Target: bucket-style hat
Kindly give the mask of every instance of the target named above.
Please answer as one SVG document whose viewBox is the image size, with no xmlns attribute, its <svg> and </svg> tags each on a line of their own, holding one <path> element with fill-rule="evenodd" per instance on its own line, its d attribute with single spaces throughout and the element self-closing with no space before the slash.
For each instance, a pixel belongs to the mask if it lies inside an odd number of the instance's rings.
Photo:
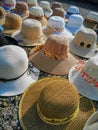
<svg viewBox="0 0 98 130">
<path fill-rule="evenodd" d="M 35 51 L 32 49 L 29 55 L 29 59 L 31 63 L 39 69 L 43 71 L 48 73 L 53 74 L 61 75 L 68 74 L 70 68 L 75 65 L 78 61 L 73 55 L 69 53 L 69 49 L 68 45 L 69 43 L 68 39 L 64 36 L 62 36 L 53 34 L 49 36 L 42 48 L 37 51 Z"/>
<path fill-rule="evenodd" d="M 81 62 L 81 64 L 78 64 L 70 69 L 69 74 L 69 81 L 75 85 L 78 90 L 80 94 L 90 99 L 98 101 L 98 55 L 95 56 L 91 58 L 85 63 Z"/>
<path fill-rule="evenodd" d="M 39 21 L 40 21 L 40 22 L 42 26 L 46 26 L 47 24 L 47 20 L 45 16 L 44 17 L 44 12 L 42 8 L 38 6 L 33 6 L 35 7 L 31 7 L 30 10 L 30 14 L 29 18 L 35 19 Z"/>
<path fill-rule="evenodd" d="M 98 130 L 98 111 L 97 111 L 93 113 L 89 118 L 84 126 L 83 130 Z"/>
<path fill-rule="evenodd" d="M 39 6 L 43 8 L 44 14 L 46 18 L 48 18 L 52 15 L 53 11 L 50 6 L 50 3 L 47 1 L 40 1 L 39 4 Z"/>
<path fill-rule="evenodd" d="M 27 0 L 28 7 L 31 8 L 33 6 L 38 6 L 38 4 L 37 0 Z"/>
<path fill-rule="evenodd" d="M 29 66 L 28 59 L 26 52 L 20 47 L 13 45 L 6 45 L 8 46 L 4 46 L 0 47 L 0 96 L 12 96 L 20 94 L 24 92 L 24 91 L 28 86 L 29 85 L 33 82 L 37 80 L 39 75 L 39 70 L 35 68 L 31 68 L 30 70 Z"/>
<path fill-rule="evenodd" d="M 66 22 L 65 29 L 66 29 L 74 35 L 83 27 L 83 23 L 84 19 L 81 15 L 75 14 L 74 14 L 70 16 L 67 23 Z"/>
<path fill-rule="evenodd" d="M 16 39 L 16 40 L 20 42 L 17 43 L 21 46 L 31 46 L 40 45 L 44 44 L 46 39 L 44 35 L 43 35 L 41 23 L 37 20 L 33 19 L 25 19 L 24 21 L 23 19 L 22 26 L 21 30 L 17 31 L 12 34 L 12 37 Z"/>
<path fill-rule="evenodd" d="M 0 9 L 0 25 L 4 25 L 5 23 L 5 12 L 3 8 L 1 6 Z"/>
<path fill-rule="evenodd" d="M 97 50 L 98 50 L 96 47 L 97 37 L 96 32 L 91 29 L 87 28 L 83 28 L 79 31 L 78 31 L 74 38 L 69 45 L 70 47 L 70 51 L 74 54 L 81 57 L 85 58 L 89 58 L 95 55 Z"/>
<path fill-rule="evenodd" d="M 52 3 L 51 8 L 52 9 L 54 10 L 56 8 L 62 8 L 62 4 L 63 3 L 59 2 L 56 1 Z"/>
<path fill-rule="evenodd" d="M 22 19 L 19 15 L 12 13 L 8 13 L 6 16 L 5 20 L 4 29 L 4 33 L 7 34 L 11 35 L 12 33 L 20 29 L 21 29 Z"/>
<path fill-rule="evenodd" d="M 79 95 L 76 88 L 65 79 L 58 77 L 51 77 L 49 78 L 44 78 L 30 85 L 23 95 L 20 102 L 19 107 L 19 117 L 20 123 L 23 129 L 26 130 L 82 130 L 83 127 L 88 118 L 92 115 L 95 111 L 92 101 L 88 99 L 83 97 L 79 97 Z"/>
</svg>

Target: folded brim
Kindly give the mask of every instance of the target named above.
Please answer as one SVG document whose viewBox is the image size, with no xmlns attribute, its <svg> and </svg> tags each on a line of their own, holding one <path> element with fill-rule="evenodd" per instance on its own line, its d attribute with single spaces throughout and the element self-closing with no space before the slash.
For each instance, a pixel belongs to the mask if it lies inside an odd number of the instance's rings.
<svg viewBox="0 0 98 130">
<path fill-rule="evenodd" d="M 90 84 L 85 81 L 82 77 L 79 70 L 78 72 L 75 65 L 74 67 L 71 68 L 69 72 L 69 76 L 67 77 L 69 77 L 69 81 L 75 85 L 79 93 L 85 97 L 89 98 L 89 99 L 98 101 L 98 88 L 93 86 L 93 85 Z"/>
<path fill-rule="evenodd" d="M 33 68 L 33 73 L 28 74 L 29 72 L 28 71 L 22 76 L 16 80 L 15 80 L 4 82 L 1 81 L 0 84 L 0 96 L 13 96 L 17 95 L 22 94 L 25 90 L 31 83 L 36 81 L 38 79 L 39 75 L 39 70 L 35 68 Z"/>
<path fill-rule="evenodd" d="M 80 99 L 79 113 L 77 115 L 72 121 L 66 124 L 60 125 L 50 125 L 41 120 L 38 115 L 36 107 L 38 99 L 39 99 L 40 94 L 42 90 L 47 84 L 48 83 L 53 82 L 54 80 L 56 81 L 61 80 L 61 81 L 66 79 L 64 79 L 60 78 L 60 79 L 56 77 L 55 78 L 51 77 L 49 78 L 45 78 L 38 81 L 30 85 L 28 89 L 25 92 L 22 97 L 21 102 L 20 100 L 19 111 L 19 118 L 22 128 L 26 130 L 82 130 L 84 125 L 89 117 L 90 117 L 92 113 L 94 113 L 95 110 L 93 104 L 91 100 L 87 100 L 89 99 L 83 97 L 81 98 Z"/>
</svg>

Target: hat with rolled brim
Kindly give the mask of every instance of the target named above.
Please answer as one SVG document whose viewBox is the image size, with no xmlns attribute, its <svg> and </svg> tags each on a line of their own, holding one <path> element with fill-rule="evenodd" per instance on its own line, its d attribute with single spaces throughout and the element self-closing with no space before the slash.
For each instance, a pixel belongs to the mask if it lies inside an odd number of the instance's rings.
<svg viewBox="0 0 98 130">
<path fill-rule="evenodd" d="M 91 115 L 84 126 L 83 130 L 98 130 L 98 111 L 97 111 Z"/>
<path fill-rule="evenodd" d="M 47 82 L 48 84 L 53 82 L 65 80 L 65 79 L 57 77 L 49 77 L 40 80 L 30 85 L 23 95 L 21 101 L 20 100 L 19 111 L 19 117 L 20 123 L 23 129 L 28 130 L 82 130 L 83 127 L 85 123 L 92 113 L 95 111 L 94 108 L 92 101 L 86 98 L 82 97 L 80 99 L 79 111 L 75 118 L 73 119 L 69 122 L 62 125 L 53 125 L 46 123 L 40 119 L 40 118 L 37 112 L 37 102 L 39 98 L 41 92 L 44 87 L 47 86 Z"/>
<path fill-rule="evenodd" d="M 85 81 L 86 80 L 82 78 L 81 73 L 81 69 L 77 70 L 77 68 L 78 68 L 82 65 L 78 64 L 74 66 L 70 69 L 68 77 L 69 77 L 69 81 L 75 85 L 78 90 L 79 93 L 84 96 L 92 100 L 97 100 L 98 102 L 98 88 L 93 86 L 94 85 L 92 85 Z"/>
<path fill-rule="evenodd" d="M 36 39 L 30 40 L 24 39 L 24 38 L 20 30 L 19 30 L 15 32 L 10 36 L 14 38 L 19 42 L 17 43 L 21 46 L 25 46 L 23 47 L 28 46 L 28 47 L 31 46 L 41 45 L 45 43 L 46 39 L 45 35 L 42 35 L 38 38 L 34 38 Z"/>
<path fill-rule="evenodd" d="M 19 78 L 7 81 L 4 81 L 0 80 L 0 96 L 13 96 L 18 95 L 23 93 L 28 86 L 29 85 L 37 80 L 39 76 L 39 70 L 37 68 L 33 67 L 32 70 L 33 73 L 30 73 L 29 75 L 29 70 L 28 70 L 21 76 Z"/>
</svg>

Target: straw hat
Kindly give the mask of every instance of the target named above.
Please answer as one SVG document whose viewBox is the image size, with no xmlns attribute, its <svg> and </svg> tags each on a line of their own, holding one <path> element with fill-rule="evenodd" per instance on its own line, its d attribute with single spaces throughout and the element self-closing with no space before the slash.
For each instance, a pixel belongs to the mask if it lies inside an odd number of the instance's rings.
<svg viewBox="0 0 98 130">
<path fill-rule="evenodd" d="M 33 82 L 37 80 L 39 75 L 39 70 L 35 68 L 28 68 L 29 66 L 28 62 L 28 58 L 26 52 L 20 47 L 12 45 L 8 45 L 6 46 L 0 47 L 0 96 L 12 96 L 20 94 L 24 92 L 24 91 L 28 86 L 29 85 Z"/>
<path fill-rule="evenodd" d="M 24 130 L 82 130 L 82 129 L 84 125 L 87 120 L 91 115 L 95 111 L 91 100 L 89 100 L 83 97 L 80 98 L 76 89 L 73 85 L 68 82 L 68 80 L 58 77 L 51 77 L 49 78 L 44 78 L 30 85 L 23 95 L 19 105 L 19 118 L 21 125 Z"/>
<path fill-rule="evenodd" d="M 50 3 L 47 1 L 40 1 L 39 4 L 39 6 L 43 8 L 44 14 L 46 18 L 48 18 L 52 15 L 53 11 L 50 6 Z"/>
<path fill-rule="evenodd" d="M 53 9 L 57 8 L 62 8 L 62 3 L 58 2 L 53 2 L 51 6 L 51 9 L 55 10 Z"/>
<path fill-rule="evenodd" d="M 16 39 L 16 40 L 20 42 L 17 43 L 21 46 L 31 46 L 40 45 L 44 44 L 46 39 L 44 35 L 43 35 L 41 23 L 37 20 L 33 19 L 26 19 L 22 22 L 22 26 L 21 30 L 17 31 L 12 34 L 12 37 Z"/>
<path fill-rule="evenodd" d="M 1 6 L 0 9 L 0 25 L 4 25 L 5 23 L 5 12 L 3 8 Z"/>
<path fill-rule="evenodd" d="M 28 3 L 29 8 L 33 6 L 38 6 L 38 4 L 37 0 L 27 0 L 27 5 Z"/>
<path fill-rule="evenodd" d="M 68 40 L 65 36 L 61 36 L 52 34 L 52 35 L 49 36 L 44 45 L 41 49 L 35 52 L 34 52 L 33 48 L 31 51 L 29 55 L 29 59 L 32 64 L 41 70 L 48 73 L 53 74 L 61 75 L 68 74 L 70 68 L 75 65 L 78 61 L 78 60 L 69 53 L 69 49 L 68 44 L 69 44 Z"/>
<path fill-rule="evenodd" d="M 15 8 L 16 2 L 16 0 L 4 0 L 3 5 L 2 7 L 7 11 L 9 11 L 14 8 Z"/>
<path fill-rule="evenodd" d="M 33 6 L 35 7 L 31 7 L 30 10 L 30 14 L 29 18 L 35 19 L 39 21 L 40 21 L 40 22 L 42 26 L 46 26 L 47 24 L 47 20 L 44 15 L 44 12 L 42 8 L 37 6 Z"/>
<path fill-rule="evenodd" d="M 48 20 L 47 26 L 43 27 L 43 32 L 47 37 L 51 35 L 52 34 L 57 34 L 66 36 L 70 41 L 75 37 L 71 34 L 71 33 L 66 30 L 65 29 L 65 22 L 63 18 L 59 16 L 51 16 Z"/>
<path fill-rule="evenodd" d="M 5 34 L 11 34 L 17 30 L 21 29 L 22 19 L 19 15 L 12 13 L 13 14 L 8 13 L 6 16 L 5 20 L 4 31 Z"/>
<path fill-rule="evenodd" d="M 94 100 L 98 101 L 98 55 L 95 56 L 89 59 L 86 63 L 82 63 L 75 66 L 70 69 L 69 74 L 69 81 L 74 84 L 77 88 L 79 92 L 79 93 L 88 98 Z"/>
<path fill-rule="evenodd" d="M 96 47 L 97 37 L 96 32 L 91 29 L 87 28 L 83 28 L 79 31 L 78 31 L 71 43 L 69 44 L 70 48 L 70 51 L 74 54 L 81 57 L 85 58 L 89 58 L 95 55 L 98 50 Z"/>
<path fill-rule="evenodd" d="M 84 130 L 98 130 L 98 111 L 97 111 L 91 115 L 87 121 L 83 129 Z"/>
</svg>

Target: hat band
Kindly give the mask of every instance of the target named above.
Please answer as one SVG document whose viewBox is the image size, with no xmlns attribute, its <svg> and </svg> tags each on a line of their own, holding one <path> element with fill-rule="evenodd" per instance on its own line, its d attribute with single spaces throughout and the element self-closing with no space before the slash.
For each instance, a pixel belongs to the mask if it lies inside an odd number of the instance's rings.
<svg viewBox="0 0 98 130">
<path fill-rule="evenodd" d="M 77 107 L 77 108 L 74 113 L 73 113 L 67 117 L 61 119 L 59 118 L 60 119 L 54 118 L 48 118 L 42 114 L 41 109 L 40 111 L 39 103 L 37 103 L 37 111 L 39 116 L 42 120 L 48 124 L 55 125 L 59 125 L 64 124 L 69 122 L 74 118 L 75 118 L 79 111 L 79 107 Z"/>
<path fill-rule="evenodd" d="M 38 20 L 42 20 L 44 16 L 36 16 L 31 14 L 30 13 L 29 18 L 32 18 Z"/>
<path fill-rule="evenodd" d="M 5 6 L 15 6 L 15 4 L 4 3 Z"/>
<path fill-rule="evenodd" d="M 98 88 L 98 81 L 90 76 L 89 75 L 89 74 L 84 71 L 84 68 L 81 72 L 81 75 L 84 80 L 88 83 L 92 85 L 97 88 Z"/>
</svg>

